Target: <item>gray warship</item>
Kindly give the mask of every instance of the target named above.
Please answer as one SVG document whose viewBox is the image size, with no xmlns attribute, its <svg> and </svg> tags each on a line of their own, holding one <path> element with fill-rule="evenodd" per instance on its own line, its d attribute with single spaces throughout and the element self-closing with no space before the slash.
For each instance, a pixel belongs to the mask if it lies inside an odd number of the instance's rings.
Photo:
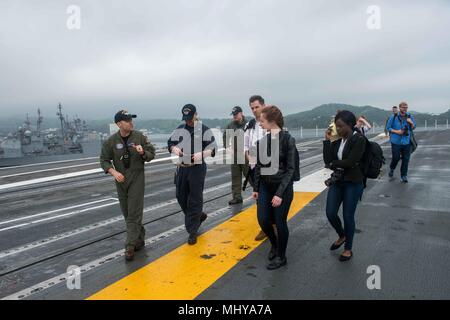
<svg viewBox="0 0 450 320">
<path fill-rule="evenodd" d="M 37 120 L 35 125 L 32 125 L 28 115 L 22 126 L 18 127 L 17 131 L 13 133 L 9 133 L 0 143 L 0 166 L 9 166 L 24 163 L 23 159 L 27 159 L 32 162 L 36 161 L 37 157 L 50 158 L 61 155 L 66 155 L 83 154 L 83 148 L 82 144 L 88 132 L 86 122 L 76 117 L 70 122 L 68 116 L 63 114 L 61 102 L 57 108 L 57 114 L 60 124 L 60 128 L 54 129 L 42 129 L 43 117 L 39 108 L 37 111 Z"/>
</svg>

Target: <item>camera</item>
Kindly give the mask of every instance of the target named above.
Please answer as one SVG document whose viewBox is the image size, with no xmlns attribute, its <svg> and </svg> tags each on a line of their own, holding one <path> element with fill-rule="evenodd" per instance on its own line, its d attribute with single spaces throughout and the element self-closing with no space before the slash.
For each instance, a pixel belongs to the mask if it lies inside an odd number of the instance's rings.
<svg viewBox="0 0 450 320">
<path fill-rule="evenodd" d="M 344 175 L 344 169 L 340 168 L 337 168 L 333 170 L 329 179 L 325 180 L 325 182 L 324 182 L 327 187 L 329 187 L 337 182 L 342 181 L 343 181 Z"/>
<path fill-rule="evenodd" d="M 409 134 L 409 130 L 407 126 L 402 129 L 403 131 L 403 135 L 406 136 Z"/>
<path fill-rule="evenodd" d="M 128 152 L 126 153 L 122 156 L 122 160 L 125 168 L 128 169 L 130 168 L 130 155 Z"/>
</svg>

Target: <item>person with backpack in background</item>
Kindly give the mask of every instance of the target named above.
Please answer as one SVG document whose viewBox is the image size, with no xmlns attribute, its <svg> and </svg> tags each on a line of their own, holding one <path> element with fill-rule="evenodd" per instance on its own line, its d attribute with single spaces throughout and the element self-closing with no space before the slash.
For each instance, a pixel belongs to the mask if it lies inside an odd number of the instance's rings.
<svg viewBox="0 0 450 320">
<path fill-rule="evenodd" d="M 361 134 L 365 135 L 369 132 L 372 127 L 365 116 L 361 114 L 357 121 L 356 127 Z"/>
<path fill-rule="evenodd" d="M 257 200 L 257 211 L 258 221 L 261 228 L 269 238 L 271 244 L 271 248 L 268 257 L 269 262 L 267 269 L 272 270 L 277 269 L 287 264 L 286 252 L 289 235 L 287 223 L 287 218 L 294 193 L 293 188 L 293 182 L 300 180 L 299 165 L 299 158 L 295 140 L 289 133 L 283 130 L 284 123 L 281 111 L 275 106 L 267 106 L 261 112 L 260 122 L 262 128 L 266 130 L 268 134 L 257 142 L 257 163 L 255 169 L 255 174 L 253 198 Z M 263 163 L 269 161 L 261 161 L 266 155 L 270 158 L 269 163 Z M 275 222 L 277 233 L 275 233 L 271 223 Z M 278 146 L 278 150 L 274 149 Z"/>
<path fill-rule="evenodd" d="M 391 116 L 392 115 L 396 116 L 398 113 L 398 108 L 397 106 L 393 106 L 392 109 L 392 114 L 386 119 L 385 124 L 385 128 L 384 133 L 385 131 L 385 136 L 386 136 L 390 135 L 389 131 L 387 129 L 387 125 L 389 120 Z"/>
<path fill-rule="evenodd" d="M 416 123 L 413 116 L 407 112 L 408 106 L 406 102 L 401 102 L 399 106 L 400 113 L 391 115 L 386 126 L 386 128 L 390 134 L 390 139 L 392 150 L 392 159 L 390 166 L 389 177 L 392 178 L 397 165 L 401 157 L 402 161 L 401 168 L 401 180 L 404 184 L 408 182 L 408 169 L 411 152 L 411 138 L 413 134 L 413 131 L 416 127 Z"/>
<path fill-rule="evenodd" d="M 326 213 L 328 220 L 337 233 L 339 237 L 331 246 L 329 250 L 335 250 L 345 244 L 344 251 L 338 259 L 343 262 L 351 259 L 353 255 L 352 251 L 353 239 L 355 231 L 355 213 L 358 202 L 361 198 L 364 186 L 364 175 L 361 166 L 367 142 L 367 138 L 356 131 L 356 117 L 351 111 L 343 110 L 336 115 L 335 120 L 336 127 L 340 138 L 334 142 L 330 142 L 331 136 L 328 130 L 325 133 L 325 139 L 323 143 L 323 156 L 325 167 L 329 168 L 333 170 L 331 177 L 324 183 L 329 187 L 327 196 Z M 344 228 L 338 214 L 338 212 L 342 203 L 343 208 Z"/>
</svg>

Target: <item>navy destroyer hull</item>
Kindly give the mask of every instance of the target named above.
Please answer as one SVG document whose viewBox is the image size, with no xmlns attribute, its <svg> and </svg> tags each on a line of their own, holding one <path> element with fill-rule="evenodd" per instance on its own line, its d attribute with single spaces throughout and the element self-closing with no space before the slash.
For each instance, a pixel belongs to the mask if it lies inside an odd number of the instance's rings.
<svg viewBox="0 0 450 320">
<path fill-rule="evenodd" d="M 55 155 L 32 155 L 20 157 L 4 158 L 0 158 L 0 167 L 8 167 L 22 165 L 36 164 L 57 161 L 70 160 L 75 159 L 79 159 L 98 156 L 100 154 L 101 142 L 99 141 L 90 141 L 88 142 L 82 142 L 83 153 L 70 153 Z"/>
</svg>

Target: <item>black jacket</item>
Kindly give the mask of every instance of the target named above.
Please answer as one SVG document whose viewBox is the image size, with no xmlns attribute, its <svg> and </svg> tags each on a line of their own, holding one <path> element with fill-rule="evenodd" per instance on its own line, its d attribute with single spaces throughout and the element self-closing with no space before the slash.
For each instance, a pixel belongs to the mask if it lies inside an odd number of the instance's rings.
<svg viewBox="0 0 450 320">
<path fill-rule="evenodd" d="M 361 133 L 356 133 L 351 137 L 350 137 L 345 146 L 343 152 L 342 160 L 338 160 L 338 156 L 337 156 L 340 145 L 342 141 L 342 138 L 332 142 L 327 140 L 323 141 L 323 157 L 326 167 L 332 169 L 340 168 L 344 169 L 344 181 L 356 182 L 360 182 L 364 180 L 364 176 L 360 167 L 360 162 L 364 154 L 366 143 L 366 139 Z"/>
<path fill-rule="evenodd" d="M 168 141 L 168 150 L 170 154 L 172 146 L 177 146 L 183 149 L 183 138 L 186 134 L 190 135 L 190 147 L 186 150 L 182 150 L 185 155 L 190 157 L 196 153 L 201 152 L 207 150 L 212 150 L 212 157 L 215 157 L 217 146 L 214 135 L 212 133 L 210 128 L 200 122 L 198 122 L 195 127 L 191 127 L 186 124 L 183 124 L 177 127 L 177 128 L 172 134 Z M 197 140 L 200 142 L 198 145 L 194 142 Z M 205 158 L 201 161 L 205 164 Z M 188 132 L 183 132 L 184 129 Z"/>
<path fill-rule="evenodd" d="M 261 169 L 270 167 L 272 163 L 266 164 L 262 164 L 260 154 L 266 151 L 260 147 L 267 143 L 267 153 L 270 157 L 271 153 L 271 134 L 264 136 L 261 140 L 257 142 L 258 158 L 255 168 L 255 182 L 254 191 L 259 192 L 260 181 L 263 181 L 265 185 L 267 185 L 270 192 L 274 193 L 278 197 L 283 198 L 283 195 L 286 189 L 293 181 L 295 169 L 295 159 L 296 155 L 295 153 L 296 143 L 294 138 L 288 133 L 282 130 L 279 134 L 280 135 L 279 148 L 279 167 L 277 173 L 272 175 L 264 175 L 261 173 Z"/>
</svg>

